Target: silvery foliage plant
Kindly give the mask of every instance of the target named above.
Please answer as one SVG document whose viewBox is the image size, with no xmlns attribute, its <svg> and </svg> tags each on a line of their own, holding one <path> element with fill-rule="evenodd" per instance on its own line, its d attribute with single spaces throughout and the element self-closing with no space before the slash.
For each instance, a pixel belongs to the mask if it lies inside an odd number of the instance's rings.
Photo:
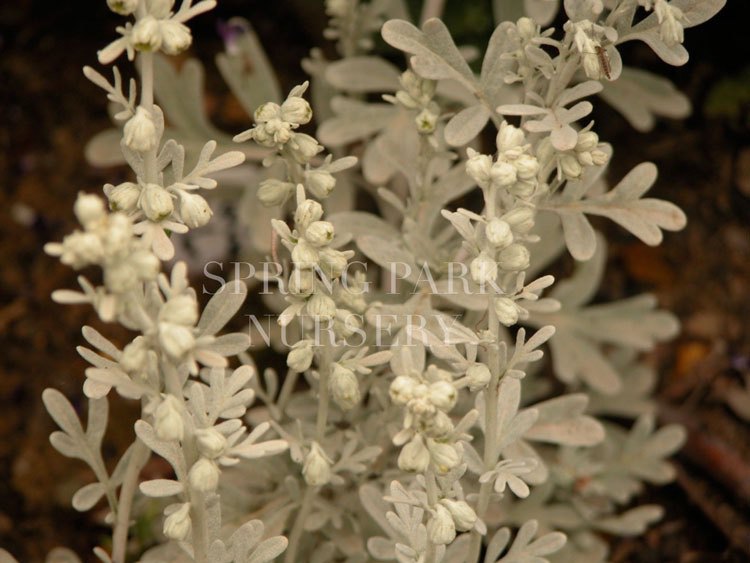
<svg viewBox="0 0 750 563">
<path fill-rule="evenodd" d="M 686 225 L 683 213 L 674 204 L 643 196 L 656 183 L 657 167 L 639 164 L 612 186 L 606 172 L 613 150 L 594 130 L 592 98 L 612 105 L 638 130 L 648 130 L 660 116 L 682 118 L 689 102 L 668 80 L 624 65 L 618 47 L 628 41 L 643 41 L 668 65 L 687 63 L 683 28 L 701 24 L 722 8 L 724 0 L 565 0 L 562 30 L 547 27 L 561 7 L 556 0 L 496 0 L 495 17 L 499 21 L 482 58 L 456 45 L 439 17 L 442 1 L 426 0 L 419 28 L 399 0 L 327 0 L 326 37 L 336 43 L 340 59 L 327 60 L 319 50 L 302 63 L 312 80 L 283 94 L 251 26 L 233 19 L 225 29 L 226 51 L 217 57 L 218 69 L 255 124 L 233 137 L 217 129 L 203 113 L 201 64 L 189 59 L 178 72 L 164 59 L 187 49 L 193 39 L 185 22 L 214 7 L 214 0 L 108 0 L 110 8 L 128 19 L 98 62 L 135 61 L 140 77 L 126 88 L 115 65 L 110 79 L 87 66 L 83 73 L 107 94 L 118 127 L 94 137 L 86 153 L 95 164 L 128 163 L 132 180 L 103 188 L 105 196 L 79 194 L 74 211 L 82 227 L 46 251 L 76 269 L 99 266 L 100 285 L 81 276 L 80 291 L 58 290 L 53 299 L 61 303 L 89 303 L 104 321 L 122 324 L 135 338 L 117 345 L 89 326 L 79 352 L 90 363 L 83 391 L 90 400 L 85 428 L 61 392 L 47 389 L 42 399 L 59 428 L 51 442 L 64 455 L 84 460 L 97 478 L 73 495 L 73 507 L 82 511 L 107 503 L 112 549 L 94 551 L 102 562 L 123 563 L 135 519 L 145 520 L 160 543 L 141 556 L 143 561 L 285 562 L 522 563 L 607 561 L 608 547 L 601 534 L 636 536 L 663 515 L 658 505 L 631 506 L 646 484 L 666 484 L 675 475 L 666 459 L 683 444 L 684 432 L 677 426 L 655 427 L 654 371 L 641 354 L 675 335 L 679 326 L 648 294 L 593 305 L 606 265 L 606 242 L 589 221 L 590 215 L 608 218 L 651 246 Z M 258 289 L 257 302 L 275 313 L 274 326 L 265 334 L 260 313 L 242 307 L 248 291 L 239 274 L 220 286 L 202 311 L 188 280 L 189 263 L 171 263 L 183 234 L 202 227 L 228 203 L 238 209 L 234 223 L 221 211 L 202 247 L 225 247 L 234 239 Z M 133 443 L 111 469 L 99 452 L 108 422 L 108 396 L 140 402 L 141 418 L 134 424 Z M 285 372 L 258 368 L 247 348 L 268 345 L 286 356 Z M 140 472 L 152 454 L 167 460 L 170 478 L 144 480 Z M 405 69 L 373 53 L 377 33 L 405 58 Z M 572 276 L 558 281 L 546 272 L 566 252 L 576 261 Z M 250 316 L 249 333 L 222 333 L 223 326 L 240 311 Z M 224 197 L 211 195 L 218 178 L 227 186 Z M 66 561 L 79 561 L 66 549 L 50 555 Z"/>
</svg>

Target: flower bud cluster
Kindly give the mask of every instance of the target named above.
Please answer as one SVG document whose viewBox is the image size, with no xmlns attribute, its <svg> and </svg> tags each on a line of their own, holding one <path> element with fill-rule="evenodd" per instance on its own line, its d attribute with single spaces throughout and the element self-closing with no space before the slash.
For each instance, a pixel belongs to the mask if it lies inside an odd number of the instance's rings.
<svg viewBox="0 0 750 563">
<path fill-rule="evenodd" d="M 64 238 L 62 243 L 50 243 L 45 246 L 46 253 L 60 257 L 61 262 L 77 269 L 96 264 L 102 268 L 105 288 L 109 293 L 122 295 L 135 289 L 144 281 L 156 279 L 160 269 L 160 263 L 157 257 L 145 247 L 139 238 L 134 235 L 131 220 L 122 213 L 108 213 L 101 198 L 97 196 L 80 193 L 75 204 L 75 213 L 84 230 L 74 232 Z"/>
<path fill-rule="evenodd" d="M 439 116 L 439 107 L 433 100 L 437 85 L 436 81 L 421 78 L 412 71 L 408 70 L 401 75 L 400 80 L 401 89 L 396 92 L 395 97 L 387 97 L 389 101 L 398 103 L 408 109 L 418 111 L 415 121 L 418 132 L 424 135 L 429 135 L 435 132 Z"/>
<path fill-rule="evenodd" d="M 506 191 L 515 197 L 526 200 L 531 198 L 536 192 L 539 184 L 537 177 L 539 170 L 539 161 L 530 153 L 531 145 L 526 143 L 524 131 L 503 121 L 500 127 L 497 137 L 498 156 L 494 159 L 490 156 L 481 154 L 470 148 L 466 150 L 469 157 L 466 166 L 467 173 L 483 189 L 493 188 Z"/>
<path fill-rule="evenodd" d="M 551 159 L 556 161 L 558 177 L 568 180 L 575 180 L 580 178 L 588 166 L 603 166 L 608 162 L 609 156 L 600 142 L 597 134 L 591 130 L 593 122 L 579 133 L 576 145 L 572 150 L 562 152 L 554 150 L 549 139 L 545 139 L 540 143 L 539 154 L 541 160 Z"/>
<path fill-rule="evenodd" d="M 136 219 L 144 218 L 152 222 L 156 223 L 168 220 L 175 220 L 192 229 L 201 227 L 206 225 L 212 217 L 213 213 L 206 199 L 194 192 L 195 187 L 180 183 L 176 183 L 166 187 L 155 183 L 131 182 L 125 182 L 116 186 L 107 184 L 104 189 L 109 201 L 111 210 L 121 211 Z"/>
<path fill-rule="evenodd" d="M 478 519 L 476 513 L 466 501 L 449 499 L 445 498 L 440 500 L 435 507 L 431 509 L 431 516 L 426 527 L 428 536 L 431 542 L 438 545 L 446 545 L 451 543 L 455 538 L 457 532 L 465 532 L 473 529 Z"/>
<path fill-rule="evenodd" d="M 275 149 L 289 155 L 295 162 L 301 165 L 308 164 L 323 148 L 316 139 L 306 134 L 295 132 L 299 127 L 310 122 L 312 118 L 312 110 L 309 104 L 302 96 L 307 89 L 308 83 L 306 82 L 292 90 L 284 102 L 280 105 L 273 102 L 264 103 L 255 110 L 254 115 L 255 125 L 250 129 L 233 137 L 236 142 L 243 142 L 251 139 L 263 146 Z M 283 199 L 280 195 L 282 186 L 269 184 L 264 190 L 264 198 L 269 201 L 276 201 Z"/>
<path fill-rule="evenodd" d="M 213 3 L 206 1 L 197 3 L 187 14 L 173 12 L 174 0 L 152 0 L 144 2 L 145 11 L 141 14 L 137 9 L 139 4 L 138 0 L 107 0 L 108 7 L 119 15 L 136 17 L 136 22 L 117 29 L 123 35 L 99 52 L 99 59 L 102 64 L 108 64 L 117 58 L 123 51 L 127 51 L 129 57 L 132 61 L 135 51 L 144 52 L 161 51 L 168 55 L 176 55 L 188 49 L 192 42 L 192 36 L 189 28 L 184 24 L 185 20 L 212 7 Z"/>
<path fill-rule="evenodd" d="M 190 292 L 171 297 L 162 307 L 158 315 L 158 340 L 161 347 L 167 355 L 176 360 L 184 358 L 195 346 L 195 325 L 198 320 L 198 305 L 194 294 Z"/>
<path fill-rule="evenodd" d="M 422 373 L 415 372 L 408 375 L 398 375 L 391 383 L 389 393 L 393 404 L 405 407 L 404 428 L 415 431 L 410 439 L 402 449 L 398 459 L 399 468 L 406 471 L 423 472 L 432 464 L 440 474 L 446 473 L 458 465 L 461 460 L 460 446 L 453 443 L 454 424 L 448 414 L 456 404 L 458 395 L 451 373 L 431 365 Z"/>
</svg>

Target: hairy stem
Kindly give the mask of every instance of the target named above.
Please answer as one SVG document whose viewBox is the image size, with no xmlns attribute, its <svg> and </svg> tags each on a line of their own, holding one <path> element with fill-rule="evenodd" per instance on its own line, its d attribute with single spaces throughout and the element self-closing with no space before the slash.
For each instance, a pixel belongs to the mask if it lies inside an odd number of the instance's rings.
<svg viewBox="0 0 750 563">
<path fill-rule="evenodd" d="M 140 439 L 136 438 L 130 458 L 124 476 L 120 494 L 113 536 L 112 559 L 113 563 L 124 563 L 125 559 L 132 504 L 141 471 L 150 456 L 150 450 Z"/>
<path fill-rule="evenodd" d="M 490 384 L 485 392 L 484 443 L 483 463 L 485 471 L 491 470 L 496 464 L 499 453 L 497 449 L 498 411 L 498 397 L 501 372 L 499 346 L 500 328 L 493 301 L 493 295 L 488 295 L 488 329 L 491 334 L 492 341 L 488 353 L 488 364 L 491 374 Z M 476 511 L 478 518 L 483 519 L 488 507 L 493 485 L 489 481 L 481 484 Z M 479 559 L 481 548 L 482 536 L 475 528 L 471 533 L 471 540 L 466 563 L 475 563 Z M 491 188 L 485 194 L 485 211 L 488 221 L 496 216 L 495 190 Z"/>
<path fill-rule="evenodd" d="M 331 345 L 326 341 L 324 341 L 319 368 L 319 399 L 316 422 L 316 440 L 320 443 L 325 436 L 330 399 L 330 391 L 329 387 L 331 367 Z"/>
<path fill-rule="evenodd" d="M 317 487 L 308 487 L 305 492 L 301 506 L 289 537 L 289 542 L 284 561 L 287 563 L 296 563 L 296 558 L 300 540 L 304 529 L 304 522 L 307 518 L 311 509 L 314 498 L 317 492 Z"/>
</svg>

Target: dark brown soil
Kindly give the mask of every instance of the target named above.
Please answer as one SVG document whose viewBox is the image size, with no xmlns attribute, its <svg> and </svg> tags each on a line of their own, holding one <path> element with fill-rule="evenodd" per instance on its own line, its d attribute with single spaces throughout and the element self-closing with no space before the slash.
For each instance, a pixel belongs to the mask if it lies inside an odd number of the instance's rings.
<svg viewBox="0 0 750 563">
<path fill-rule="evenodd" d="M 750 59 L 747 45 L 739 43 L 746 34 L 741 0 L 729 0 L 729 6 L 716 20 L 686 34 L 693 57 L 687 67 L 667 72 L 694 102 L 695 115 L 683 123 L 662 123 L 649 135 L 634 133 L 616 113 L 603 109 L 597 116 L 597 130 L 617 148 L 612 176 L 617 179 L 641 160 L 655 160 L 662 174 L 654 193 L 681 205 L 691 222 L 683 233 L 667 235 L 664 246 L 652 250 L 608 226 L 613 242 L 605 293 L 608 298 L 645 290 L 656 292 L 663 307 L 676 311 L 685 327 L 678 340 L 660 349 L 655 357 L 664 373 L 659 389 L 663 420 L 683 422 L 691 432 L 687 447 L 675 458 L 680 473 L 677 483 L 648 493 L 645 500 L 666 506 L 666 518 L 640 539 L 613 539 L 613 562 L 750 562 L 750 427 L 727 407 L 723 399 L 750 369 L 749 290 L 750 274 L 750 99 L 741 104 L 739 117 L 707 117 L 702 109 L 712 88 L 724 78 L 738 76 Z M 107 534 L 97 514 L 78 515 L 69 506 L 70 494 L 90 478 L 80 463 L 67 460 L 52 450 L 46 438 L 53 427 L 40 402 L 41 391 L 50 385 L 63 390 L 79 408 L 84 406 L 80 391 L 84 363 L 75 352 L 82 324 L 101 325 L 87 307 L 60 307 L 48 299 L 52 289 L 75 286 L 75 275 L 41 252 L 44 242 L 59 239 L 74 227 L 71 206 L 78 190 L 97 192 L 115 171 L 93 169 L 83 160 L 83 142 L 108 124 L 101 94 L 81 77 L 80 66 L 95 63 L 95 51 L 107 43 L 118 20 L 107 13 L 104 0 L 92 1 L 89 15 L 79 15 L 84 3 L 18 0 L 0 4 L 0 239 L 0 334 L 3 341 L 0 370 L 0 546 L 14 553 L 22 563 L 40 561 L 53 546 L 66 545 L 85 555 Z M 241 14 L 251 18 L 265 43 L 272 46 L 271 59 L 286 70 L 285 88 L 302 75 L 297 62 L 317 40 L 323 22 L 307 2 L 244 2 L 224 0 L 218 16 Z M 117 427 L 110 432 L 107 447 L 114 453 L 130 438 L 132 412 L 117 400 Z M 203 17 L 196 31 L 205 61 L 219 47 L 212 17 Z M 644 67 L 665 68 L 647 50 L 634 45 L 625 56 Z M 220 111 L 232 102 L 210 71 L 211 107 Z M 107 326 L 106 333 L 117 339 L 117 331 Z M 297 4 L 307 15 L 294 15 Z"/>
</svg>

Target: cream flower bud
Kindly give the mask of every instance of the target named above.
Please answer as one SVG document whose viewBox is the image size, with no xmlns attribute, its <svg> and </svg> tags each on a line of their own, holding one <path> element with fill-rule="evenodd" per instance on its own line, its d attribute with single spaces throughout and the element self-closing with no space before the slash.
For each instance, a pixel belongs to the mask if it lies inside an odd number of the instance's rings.
<svg viewBox="0 0 750 563">
<path fill-rule="evenodd" d="M 491 373 L 488 367 L 483 364 L 475 364 L 467 368 L 466 375 L 469 385 L 469 389 L 474 392 L 487 386 L 491 378 Z"/>
<path fill-rule="evenodd" d="M 107 0 L 107 4 L 110 10 L 120 15 L 126 16 L 130 15 L 135 12 L 138 5 L 138 0 Z"/>
<path fill-rule="evenodd" d="M 162 187 L 156 184 L 148 184 L 144 187 L 141 202 L 141 208 L 148 219 L 155 222 L 158 222 L 169 217 L 172 213 L 174 209 L 174 205 L 172 197 L 168 191 Z"/>
<path fill-rule="evenodd" d="M 74 206 L 74 212 L 78 220 L 84 227 L 89 228 L 93 227 L 96 223 L 100 222 L 106 215 L 104 204 L 100 197 L 91 194 L 79 193 Z"/>
<path fill-rule="evenodd" d="M 122 368 L 129 373 L 137 373 L 142 371 L 146 365 L 149 350 L 144 337 L 138 336 L 124 348 L 121 356 L 119 362 Z"/>
<path fill-rule="evenodd" d="M 314 221 L 318 221 L 323 216 L 323 207 L 317 202 L 311 199 L 307 199 L 297 206 L 294 216 L 295 224 L 297 228 L 303 230 Z"/>
<path fill-rule="evenodd" d="M 164 535 L 168 538 L 179 541 L 185 540 L 189 535 L 191 528 L 190 507 L 190 503 L 182 503 L 179 508 L 167 516 L 164 522 L 163 529 Z"/>
<path fill-rule="evenodd" d="M 528 249 L 521 244 L 514 243 L 500 252 L 498 259 L 498 264 L 503 270 L 510 271 L 522 271 L 529 267 L 530 261 L 530 255 Z"/>
<path fill-rule="evenodd" d="M 593 166 L 593 157 L 591 152 L 583 151 L 585 152 L 576 152 L 576 156 L 579 162 L 583 166 Z"/>
<path fill-rule="evenodd" d="M 534 193 L 537 187 L 536 181 L 529 181 L 519 180 L 509 188 L 510 193 L 521 199 L 527 199 L 531 197 Z"/>
<path fill-rule="evenodd" d="M 337 309 L 334 326 L 335 333 L 341 338 L 345 339 L 360 331 L 362 327 L 361 316 L 352 313 L 344 309 Z"/>
<path fill-rule="evenodd" d="M 466 171 L 469 176 L 476 181 L 478 185 L 485 186 L 489 184 L 490 180 L 492 165 L 492 159 L 490 156 L 477 153 L 471 149 L 467 149 L 467 153 L 469 157 L 466 164 Z"/>
<path fill-rule="evenodd" d="M 199 316 L 197 303 L 194 297 L 188 294 L 184 294 L 175 296 L 169 299 L 160 310 L 158 317 L 160 321 L 175 323 L 187 326 L 193 326 L 197 321 Z"/>
<path fill-rule="evenodd" d="M 591 151 L 591 155 L 593 164 L 599 166 L 603 166 L 609 161 L 609 157 L 607 153 L 598 149 L 594 149 L 596 150 Z"/>
<path fill-rule="evenodd" d="M 446 473 L 457 466 L 461 463 L 461 458 L 455 447 L 450 444 L 438 442 L 432 440 L 428 440 L 427 447 L 430 453 L 431 459 L 433 463 L 436 467 L 439 473 Z"/>
<path fill-rule="evenodd" d="M 457 392 L 454 386 L 450 383 L 446 381 L 440 381 L 430 384 L 428 395 L 430 402 L 440 410 L 448 412 L 455 406 L 457 399 Z"/>
<path fill-rule="evenodd" d="M 302 340 L 294 345 L 288 354 L 286 362 L 289 368 L 297 372 L 301 373 L 310 368 L 314 355 L 312 344 L 314 343 L 310 340 Z"/>
<path fill-rule="evenodd" d="M 272 136 L 274 143 L 284 145 L 293 137 L 292 124 L 279 118 L 274 118 L 265 123 L 264 126 L 265 130 Z"/>
<path fill-rule="evenodd" d="M 136 184 L 131 182 L 126 182 L 110 188 L 108 195 L 110 209 L 116 211 L 131 212 L 136 208 L 141 191 L 140 187 Z"/>
<path fill-rule="evenodd" d="M 510 225 L 502 219 L 498 218 L 493 218 L 486 224 L 485 232 L 487 239 L 494 247 L 501 248 L 505 248 L 513 242 L 513 234 Z"/>
<path fill-rule="evenodd" d="M 464 532 L 473 529 L 478 519 L 476 514 L 469 504 L 461 500 L 441 499 L 440 504 L 446 508 L 450 514 L 457 530 Z"/>
<path fill-rule="evenodd" d="M 318 263 L 319 257 L 319 253 L 317 249 L 313 247 L 310 243 L 303 239 L 292 249 L 292 259 L 296 268 L 303 270 L 314 268 Z"/>
<path fill-rule="evenodd" d="M 312 294 L 315 286 L 314 282 L 315 274 L 312 269 L 304 269 L 304 270 L 295 268 L 291 273 L 288 280 L 289 286 L 289 290 L 292 294 L 300 296 L 307 296 Z"/>
<path fill-rule="evenodd" d="M 535 179 L 539 170 L 539 165 L 538 161 L 535 157 L 525 154 L 523 154 L 514 161 L 514 164 L 516 169 L 517 177 L 522 180 L 531 180 Z"/>
<path fill-rule="evenodd" d="M 271 120 L 280 118 L 281 114 L 281 109 L 278 104 L 271 102 L 267 102 L 257 107 L 254 113 L 254 119 L 256 123 L 266 123 Z"/>
<path fill-rule="evenodd" d="M 478 284 L 485 284 L 490 282 L 494 282 L 497 278 L 497 262 L 490 257 L 487 253 L 483 251 L 470 263 L 470 273 L 473 280 Z"/>
<path fill-rule="evenodd" d="M 429 521 L 427 525 L 427 532 L 429 540 L 433 543 L 439 545 L 446 545 L 451 543 L 456 537 L 456 527 L 449 511 L 444 505 L 438 504 L 435 508 L 435 513 Z"/>
<path fill-rule="evenodd" d="M 394 379 L 389 388 L 389 394 L 393 403 L 399 405 L 405 405 L 413 396 L 414 390 L 417 385 L 416 381 L 412 378 L 407 376 L 399 376 Z"/>
<path fill-rule="evenodd" d="M 516 182 L 517 178 L 516 168 L 510 163 L 502 161 L 497 161 L 492 167 L 490 173 L 491 182 L 498 187 L 506 187 L 510 186 Z"/>
<path fill-rule="evenodd" d="M 560 169 L 565 177 L 571 179 L 576 179 L 580 177 L 582 173 L 582 167 L 577 158 L 571 155 L 565 154 L 560 157 Z"/>
<path fill-rule="evenodd" d="M 445 439 L 450 433 L 454 431 L 454 426 L 450 417 L 444 411 L 437 411 L 430 416 L 423 418 L 418 421 L 418 428 L 427 436 L 434 439 Z"/>
<path fill-rule="evenodd" d="M 212 492 L 217 489 L 220 475 L 220 471 L 216 463 L 202 456 L 191 468 L 188 474 L 188 480 L 191 487 L 195 490 L 205 493 Z"/>
<path fill-rule="evenodd" d="M 526 17 L 522 17 L 517 21 L 516 26 L 518 30 L 519 34 L 524 41 L 528 41 L 536 36 L 536 25 L 534 21 L 530 18 Z"/>
<path fill-rule="evenodd" d="M 330 481 L 331 473 L 331 465 L 332 461 L 325 453 L 317 442 L 313 442 L 310 451 L 305 458 L 302 472 L 306 483 L 311 486 L 321 486 L 326 484 Z"/>
<path fill-rule="evenodd" d="M 436 128 L 438 119 L 438 115 L 428 109 L 424 109 L 415 117 L 415 122 L 418 132 L 424 135 L 430 134 L 434 132 Z"/>
<path fill-rule="evenodd" d="M 498 149 L 501 153 L 524 144 L 525 138 L 524 132 L 520 129 L 504 121 L 501 125 L 496 138 L 496 144 Z"/>
<path fill-rule="evenodd" d="M 183 357 L 186 353 L 192 349 L 195 343 L 195 339 L 192 329 L 182 325 L 171 323 L 163 322 L 159 324 L 159 341 L 165 352 L 173 358 L 178 359 Z"/>
<path fill-rule="evenodd" d="M 188 49 L 192 42 L 192 38 L 190 30 L 187 26 L 180 22 L 170 19 L 160 21 L 162 40 L 161 48 L 163 52 L 169 55 L 176 55 Z"/>
<path fill-rule="evenodd" d="M 401 470 L 418 473 L 424 473 L 428 468 L 430 461 L 430 456 L 429 452 L 425 446 L 422 437 L 417 434 L 402 448 L 398 458 L 398 466 Z"/>
<path fill-rule="evenodd" d="M 305 239 L 311 244 L 316 247 L 320 247 L 329 243 L 333 240 L 334 232 L 334 227 L 330 222 L 324 221 L 315 221 L 309 225 L 305 231 Z"/>
<path fill-rule="evenodd" d="M 578 134 L 577 142 L 575 148 L 576 151 L 590 151 L 594 149 L 598 146 L 599 141 L 599 137 L 595 132 L 591 131 L 587 131 Z"/>
<path fill-rule="evenodd" d="M 325 275 L 332 279 L 340 277 L 347 267 L 348 263 L 346 256 L 343 252 L 333 249 L 325 248 L 320 251 L 319 259 L 320 258 L 319 266 Z"/>
<path fill-rule="evenodd" d="M 305 185 L 310 192 L 317 198 L 323 199 L 328 197 L 336 185 L 336 180 L 332 174 L 326 170 L 316 169 L 305 172 Z"/>
<path fill-rule="evenodd" d="M 190 228 L 198 228 L 206 225 L 209 221 L 213 213 L 206 200 L 201 195 L 182 192 L 180 195 L 180 215 L 183 222 Z"/>
<path fill-rule="evenodd" d="M 136 50 L 148 52 L 158 50 L 162 43 L 162 36 L 160 27 L 160 23 L 153 15 L 148 15 L 136 22 L 132 29 L 131 39 Z"/>
<path fill-rule="evenodd" d="M 350 410 L 359 403 L 361 399 L 361 395 L 358 382 L 356 376 L 353 371 L 334 362 L 331 375 L 330 384 L 331 395 L 335 403 L 343 410 Z"/>
<path fill-rule="evenodd" d="M 294 185 L 288 182 L 284 182 L 277 179 L 265 179 L 259 186 L 257 194 L 258 198 L 264 206 L 269 207 L 283 204 L 288 198 L 294 189 Z"/>
<path fill-rule="evenodd" d="M 158 438 L 165 441 L 173 441 L 182 440 L 184 436 L 184 425 L 181 410 L 181 406 L 179 400 L 175 397 L 171 395 L 167 395 L 161 402 L 156 409 L 154 413 L 154 428 Z"/>
<path fill-rule="evenodd" d="M 313 137 L 301 133 L 297 133 L 292 136 L 290 144 L 292 155 L 297 162 L 301 164 L 306 164 L 316 155 L 324 149 Z"/>
<path fill-rule="evenodd" d="M 300 125 L 309 123 L 312 117 L 312 109 L 309 103 L 304 98 L 296 96 L 291 96 L 285 100 L 281 106 L 281 116 L 285 121 Z"/>
<path fill-rule="evenodd" d="M 214 428 L 204 428 L 195 430 L 196 446 L 201 455 L 209 459 L 215 459 L 221 456 L 225 451 L 227 444 L 227 439 L 223 434 Z"/>
<path fill-rule="evenodd" d="M 150 112 L 141 106 L 138 106 L 134 115 L 125 123 L 123 134 L 123 140 L 127 147 L 134 151 L 141 152 L 147 152 L 155 148 L 158 142 L 156 125 Z"/>
<path fill-rule="evenodd" d="M 533 209 L 528 207 L 515 207 L 500 217 L 509 224 L 513 230 L 521 234 L 524 234 L 530 231 L 533 227 L 535 222 L 534 219 L 535 213 Z"/>
<path fill-rule="evenodd" d="M 509 327 L 517 323 L 519 318 L 519 310 L 517 305 L 512 299 L 505 297 L 499 297 L 494 300 L 494 308 L 499 322 L 505 326 Z"/>
<path fill-rule="evenodd" d="M 335 316 L 336 310 L 336 305 L 332 298 L 322 293 L 318 293 L 310 297 L 306 304 L 307 314 L 315 318 L 326 319 L 331 319 Z"/>
</svg>

